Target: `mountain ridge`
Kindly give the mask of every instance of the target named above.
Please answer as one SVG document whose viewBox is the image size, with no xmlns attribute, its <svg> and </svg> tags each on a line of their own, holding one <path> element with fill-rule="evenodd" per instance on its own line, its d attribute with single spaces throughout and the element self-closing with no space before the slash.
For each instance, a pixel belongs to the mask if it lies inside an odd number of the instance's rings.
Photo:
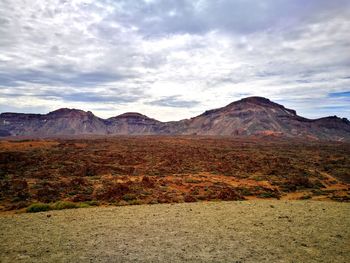
<svg viewBox="0 0 350 263">
<path fill-rule="evenodd" d="M 295 110 L 287 108 L 264 97 L 247 97 L 229 104 L 223 107 L 206 111 L 198 116 L 177 121 L 162 122 L 137 112 L 128 112 L 105 119 L 97 117 L 90 111 L 85 111 L 77 109 L 61 108 L 46 114 L 0 113 L 0 136 L 22 136 L 45 137 L 64 135 L 187 135 L 212 135 L 235 136 L 275 136 L 291 138 L 304 138 L 320 140 L 350 141 L 350 124 L 349 120 L 335 116 L 330 116 L 317 119 L 308 119 L 297 115 Z"/>
</svg>

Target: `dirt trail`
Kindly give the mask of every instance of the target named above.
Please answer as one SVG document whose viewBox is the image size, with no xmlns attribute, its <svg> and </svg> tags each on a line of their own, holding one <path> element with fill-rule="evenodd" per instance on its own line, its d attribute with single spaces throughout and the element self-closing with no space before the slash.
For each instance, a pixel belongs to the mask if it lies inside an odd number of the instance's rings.
<svg viewBox="0 0 350 263">
<path fill-rule="evenodd" d="M 0 262 L 185 262 L 350 262 L 350 203 L 303 201 L 281 201 L 258 201 L 228 202 L 212 202 L 116 207 L 104 207 L 56 211 L 32 214 L 4 215 L 0 217 Z"/>
</svg>

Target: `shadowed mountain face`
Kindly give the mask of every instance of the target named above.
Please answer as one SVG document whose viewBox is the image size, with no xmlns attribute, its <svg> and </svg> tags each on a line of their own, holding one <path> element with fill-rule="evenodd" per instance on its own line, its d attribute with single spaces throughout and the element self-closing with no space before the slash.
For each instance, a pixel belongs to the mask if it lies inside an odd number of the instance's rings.
<svg viewBox="0 0 350 263">
<path fill-rule="evenodd" d="M 298 116 L 295 111 L 261 97 L 250 97 L 232 103 L 222 108 L 207 111 L 196 117 L 184 120 L 171 122 L 161 122 L 138 113 L 127 113 L 107 119 L 98 118 L 90 112 L 73 109 L 60 109 L 44 115 L 40 114 L 5 113 L 0 114 L 0 136 L 23 136 L 44 137 L 66 135 L 160 135 L 213 135 L 236 136 L 271 136 L 325 140 L 350 141 L 350 123 L 346 118 L 328 117 L 312 120 Z"/>
</svg>

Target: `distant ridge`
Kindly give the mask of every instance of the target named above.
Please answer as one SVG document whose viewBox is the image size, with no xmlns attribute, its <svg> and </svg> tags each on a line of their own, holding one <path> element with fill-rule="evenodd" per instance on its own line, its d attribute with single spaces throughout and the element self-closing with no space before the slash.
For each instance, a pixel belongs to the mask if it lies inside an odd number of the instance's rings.
<svg viewBox="0 0 350 263">
<path fill-rule="evenodd" d="M 0 113 L 0 136 L 4 137 L 11 136 L 49 137 L 65 135 L 196 135 L 249 136 L 268 136 L 292 138 L 301 138 L 317 140 L 350 141 L 350 123 L 347 119 L 334 116 L 317 119 L 308 119 L 297 115 L 296 111 L 262 97 L 249 97 L 231 103 L 224 107 L 207 111 L 200 115 L 192 118 L 179 121 L 163 122 L 150 118 L 140 113 L 130 112 L 106 119 L 99 118 L 89 111 L 84 111 L 77 109 L 62 108 L 46 114 Z"/>
</svg>

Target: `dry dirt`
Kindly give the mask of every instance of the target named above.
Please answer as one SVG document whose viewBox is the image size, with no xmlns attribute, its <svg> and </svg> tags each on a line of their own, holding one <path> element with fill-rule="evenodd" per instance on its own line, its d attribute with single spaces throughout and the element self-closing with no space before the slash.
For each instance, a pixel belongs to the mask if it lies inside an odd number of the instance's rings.
<svg viewBox="0 0 350 263">
<path fill-rule="evenodd" d="M 350 262 L 350 204 L 337 202 L 252 200 L 250 201 L 222 202 L 208 202 L 148 205 L 116 207 L 103 207 L 54 211 L 31 214 L 0 215 L 0 262 L 185 262 Z"/>
</svg>

